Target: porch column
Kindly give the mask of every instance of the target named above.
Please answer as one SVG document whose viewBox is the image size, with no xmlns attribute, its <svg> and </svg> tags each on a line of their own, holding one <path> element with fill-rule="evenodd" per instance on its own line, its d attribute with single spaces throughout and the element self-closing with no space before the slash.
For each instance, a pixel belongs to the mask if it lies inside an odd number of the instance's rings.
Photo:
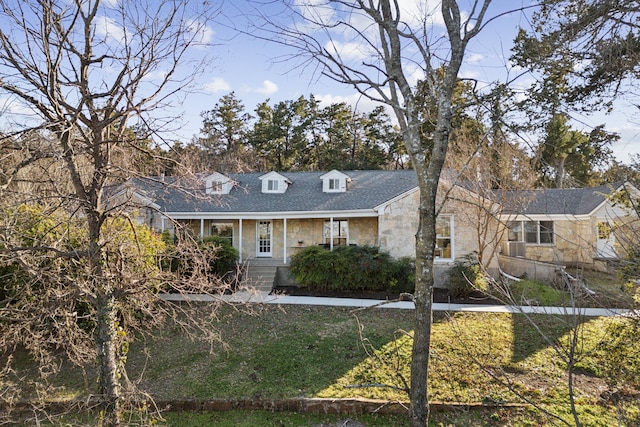
<svg viewBox="0 0 640 427">
<path fill-rule="evenodd" d="M 283 218 L 283 243 L 284 241 L 283 248 L 283 261 L 285 265 L 287 262 L 287 217 Z"/>
<path fill-rule="evenodd" d="M 239 217 L 239 239 L 238 243 L 239 257 L 239 263 L 243 263 L 243 255 L 242 257 L 243 251 L 243 245 L 242 247 L 243 239 L 243 219 Z"/>
<path fill-rule="evenodd" d="M 200 239 L 202 240 L 204 237 L 204 219 L 201 219 L 200 226 Z"/>
<path fill-rule="evenodd" d="M 161 217 L 161 233 L 165 231 L 165 218 L 163 214 Z"/>
<path fill-rule="evenodd" d="M 332 215 L 330 218 L 330 248 L 331 252 L 333 250 L 334 236 L 334 226 L 333 228 L 334 220 Z"/>
</svg>

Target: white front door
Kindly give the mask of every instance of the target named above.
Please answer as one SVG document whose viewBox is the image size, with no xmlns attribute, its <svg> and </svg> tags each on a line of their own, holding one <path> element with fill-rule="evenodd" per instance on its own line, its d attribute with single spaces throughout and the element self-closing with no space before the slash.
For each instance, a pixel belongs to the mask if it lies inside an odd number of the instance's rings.
<svg viewBox="0 0 640 427">
<path fill-rule="evenodd" d="M 608 222 L 598 222 L 597 227 L 597 243 L 596 247 L 597 253 L 597 257 L 602 258 L 617 258 L 617 255 L 615 251 L 615 237 L 613 232 L 612 227 Z"/>
<path fill-rule="evenodd" d="M 256 257 L 272 257 L 272 221 L 259 221 L 257 225 L 257 244 Z"/>
</svg>

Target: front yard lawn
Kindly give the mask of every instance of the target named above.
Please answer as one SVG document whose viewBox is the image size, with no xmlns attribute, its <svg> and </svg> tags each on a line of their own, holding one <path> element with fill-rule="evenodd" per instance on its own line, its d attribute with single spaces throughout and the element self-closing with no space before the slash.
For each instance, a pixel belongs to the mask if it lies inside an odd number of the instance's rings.
<svg viewBox="0 0 640 427">
<path fill-rule="evenodd" d="M 151 339 L 134 341 L 128 359 L 129 377 L 158 400 L 177 399 L 246 398 L 269 399 L 300 397 L 359 397 L 407 401 L 402 377 L 408 382 L 412 312 L 407 310 L 377 309 L 354 313 L 347 308 L 304 306 L 265 306 L 251 312 L 225 307 L 219 311 L 217 326 L 224 343 L 213 347 L 189 338 L 175 325 L 169 323 Z M 536 315 L 531 318 L 545 335 L 543 340 L 529 320 L 521 315 L 469 313 L 436 313 L 433 326 L 429 389 L 431 400 L 468 404 L 484 402 L 494 404 L 533 402 L 569 421 L 566 364 L 550 344 L 566 349 L 571 332 L 569 318 Z M 586 425 L 616 425 L 618 413 L 633 418 L 638 422 L 637 381 L 628 382 L 622 395 L 607 378 L 616 366 L 610 366 L 610 349 L 598 345 L 602 340 L 611 341 L 607 326 L 612 319 L 588 318 L 581 320 L 585 339 L 575 378 L 580 413 Z M 552 425 L 553 419 L 536 409 L 498 408 L 469 416 L 484 420 L 479 425 L 529 425 L 525 421 L 540 425 Z M 58 392 L 48 399 L 83 399 L 89 394 L 95 380 L 82 374 L 81 370 L 64 367 L 57 379 Z M 637 341 L 617 349 L 628 366 L 639 366 L 640 345 Z M 23 372 L 16 373 L 27 383 L 33 369 L 22 359 Z M 446 420 L 453 414 L 434 414 L 434 420 Z M 167 417 L 170 425 L 183 425 L 176 423 L 174 413 Z M 203 314 L 210 307 L 203 303 L 198 309 Z M 283 422 L 276 425 L 301 425 Z M 213 414 L 222 418 L 233 415 Z"/>
</svg>

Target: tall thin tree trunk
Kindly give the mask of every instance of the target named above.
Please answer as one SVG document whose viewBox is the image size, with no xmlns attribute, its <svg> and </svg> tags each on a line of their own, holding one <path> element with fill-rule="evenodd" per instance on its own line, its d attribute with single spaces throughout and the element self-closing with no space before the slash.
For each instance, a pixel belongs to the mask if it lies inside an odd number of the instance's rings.
<svg viewBox="0 0 640 427">
<path fill-rule="evenodd" d="M 97 355 L 98 373 L 98 385 L 101 404 L 100 425 L 107 427 L 117 427 L 121 425 L 122 397 L 120 378 L 122 373 L 121 369 L 118 330 L 118 307 L 112 286 L 103 268 L 103 249 L 100 244 L 101 226 L 100 215 L 97 208 L 100 204 L 98 195 L 89 197 L 93 210 L 86 209 L 90 240 L 90 262 L 92 266 L 92 277 L 95 282 L 96 296 L 96 322 L 95 339 Z"/>
<path fill-rule="evenodd" d="M 121 393 L 118 343 L 117 330 L 117 310 L 114 297 L 109 294 L 98 296 L 97 303 L 97 314 L 96 339 L 99 374 L 99 391 L 102 403 L 101 412 L 101 424 L 110 427 L 116 427 L 121 425 L 122 395 Z"/>
<path fill-rule="evenodd" d="M 562 157 L 557 160 L 556 167 L 556 175 L 555 180 L 556 188 L 564 188 L 565 163 L 566 157 Z"/>
<path fill-rule="evenodd" d="M 438 180 L 429 179 L 427 167 L 416 166 L 416 172 L 421 183 L 419 218 L 419 225 L 416 237 L 416 280 L 414 301 L 415 305 L 414 316 L 414 332 L 412 352 L 410 400 L 412 404 L 410 426 L 415 427 L 423 427 L 427 425 L 429 416 L 428 382 L 430 343 L 433 314 L 434 263 L 435 231 L 436 214 L 435 209 Z"/>
</svg>

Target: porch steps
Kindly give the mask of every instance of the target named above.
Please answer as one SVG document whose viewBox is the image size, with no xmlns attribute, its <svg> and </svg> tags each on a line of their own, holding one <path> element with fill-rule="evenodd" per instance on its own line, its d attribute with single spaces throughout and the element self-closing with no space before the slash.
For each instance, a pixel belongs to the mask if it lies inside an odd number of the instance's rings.
<svg viewBox="0 0 640 427">
<path fill-rule="evenodd" d="M 259 290 L 268 291 L 272 289 L 276 275 L 277 267 L 285 265 L 282 259 L 264 258 L 252 258 L 244 261 L 245 277 L 248 282 L 249 286 L 252 286 Z"/>
</svg>

